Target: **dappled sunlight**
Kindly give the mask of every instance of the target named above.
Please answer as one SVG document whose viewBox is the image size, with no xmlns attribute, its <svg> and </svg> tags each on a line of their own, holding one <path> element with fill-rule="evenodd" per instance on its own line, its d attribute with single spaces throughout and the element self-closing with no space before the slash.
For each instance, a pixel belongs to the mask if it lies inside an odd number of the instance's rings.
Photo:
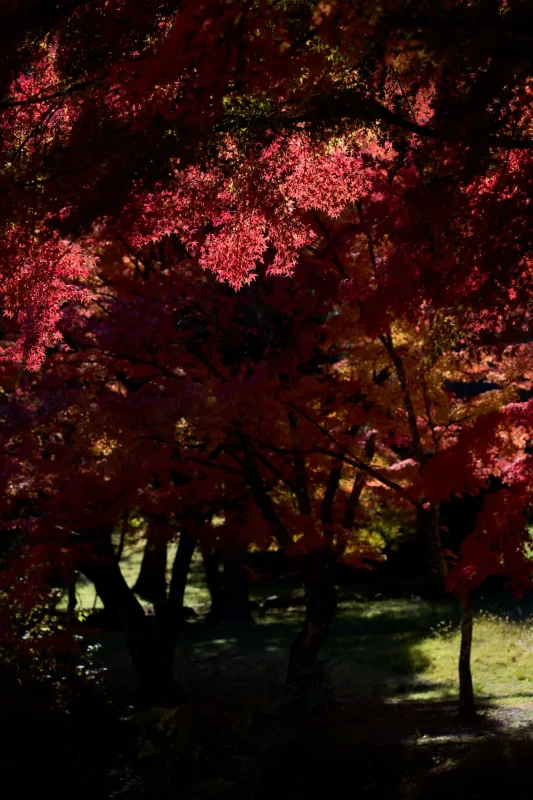
<svg viewBox="0 0 533 800">
<path fill-rule="evenodd" d="M 457 696 L 457 658 L 459 644 L 458 609 L 453 597 L 434 603 L 414 597 L 341 602 L 322 659 L 335 690 L 340 696 L 363 695 L 382 698 L 388 702 L 402 702 L 455 700 Z M 497 612 L 497 606 L 476 615 L 472 661 L 475 690 L 480 699 L 504 705 L 523 702 L 533 697 L 533 617 L 529 616 L 528 600 L 520 607 L 510 605 L 502 598 L 502 612 Z M 264 660 L 278 671 L 281 681 L 290 643 L 303 619 L 303 610 L 298 608 L 271 611 L 255 618 L 255 625 L 231 635 L 202 624 L 201 619 L 187 626 L 182 636 L 181 654 L 176 658 L 179 663 L 203 664 L 216 659 L 222 667 L 225 659 L 242 661 L 241 669 L 253 680 Z M 193 561 L 184 602 L 201 615 L 208 610 L 209 598 L 201 558 L 197 553 Z M 140 566 L 142 547 L 127 548 L 122 566 L 128 585 L 134 585 Z M 95 593 L 91 582 L 79 580 L 77 588 L 80 608 L 89 610 L 93 608 Z M 116 660 L 122 647 L 113 634 L 100 635 L 106 651 Z M 266 584 L 253 582 L 251 588 L 256 596 L 261 598 L 273 592 Z M 59 608 L 67 607 L 64 598 Z"/>
<path fill-rule="evenodd" d="M 334 624 L 328 650 L 336 686 L 341 694 L 364 693 L 392 698 L 396 696 L 408 701 L 456 699 L 457 695 L 457 677 L 459 644 L 458 613 L 452 601 L 434 604 L 418 600 L 389 600 L 345 605 Z M 477 616 L 474 629 L 473 668 L 474 686 L 480 699 L 509 700 L 533 696 L 533 627 L 530 620 L 515 612 L 515 618 L 481 611 Z"/>
</svg>

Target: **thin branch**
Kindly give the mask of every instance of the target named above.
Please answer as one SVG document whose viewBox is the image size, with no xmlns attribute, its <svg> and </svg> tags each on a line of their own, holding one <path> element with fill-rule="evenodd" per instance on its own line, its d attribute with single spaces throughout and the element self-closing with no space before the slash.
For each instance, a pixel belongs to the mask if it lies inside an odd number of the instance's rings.
<svg viewBox="0 0 533 800">
<path fill-rule="evenodd" d="M 339 486 L 342 470 L 342 466 L 340 463 L 334 464 L 330 471 L 323 498 L 320 509 L 320 516 L 322 524 L 327 526 L 333 524 L 333 506 L 336 494 Z"/>
<path fill-rule="evenodd" d="M 246 119 L 248 126 L 254 125 L 261 128 L 268 127 L 275 129 L 292 128 L 298 123 L 328 123 L 332 125 L 343 120 L 350 120 L 360 122 L 382 122 L 390 127 L 395 127 L 424 138 L 444 142 L 452 142 L 465 146 L 485 145 L 489 147 L 526 150 L 533 149 L 533 139 L 505 134 L 494 136 L 482 133 L 462 134 L 450 127 L 444 130 L 431 127 L 406 118 L 402 114 L 395 112 L 376 100 L 362 97 L 359 90 L 348 90 L 338 93 L 335 97 L 330 94 L 324 97 L 316 98 L 314 104 L 302 109 L 286 112 L 271 113 L 267 116 L 258 116 L 253 120 Z M 242 127 L 243 121 L 241 115 L 231 115 L 220 122 L 219 129 L 229 131 Z M 284 101 L 283 108 L 291 107 Z"/>
<path fill-rule="evenodd" d="M 242 477 L 242 471 L 238 469 L 224 465 L 219 464 L 208 459 L 203 459 L 196 457 L 189 456 L 185 456 L 184 460 L 199 464 L 200 465 L 205 466 L 223 471 L 231 474 L 235 474 Z"/>
<path fill-rule="evenodd" d="M 309 515 L 311 511 L 307 477 L 307 472 L 304 453 L 303 455 L 301 438 L 299 434 L 299 420 L 292 409 L 289 413 L 289 422 L 291 442 L 293 449 L 293 456 L 294 460 L 293 465 L 296 483 L 296 494 L 299 512 L 304 515 Z"/>
<path fill-rule="evenodd" d="M 339 460 L 343 461 L 367 472 L 388 487 L 400 492 L 406 494 L 406 490 L 399 484 L 389 479 L 382 475 L 368 464 L 357 457 L 335 440 L 333 436 L 318 423 L 303 411 L 295 406 L 295 410 L 321 431 L 324 436 L 334 443 L 336 447 L 340 447 L 342 451 L 341 453 L 317 446 L 311 447 L 311 452 L 321 452 Z"/>
<path fill-rule="evenodd" d="M 258 459 L 264 463 L 266 467 L 272 471 L 272 472 L 278 479 L 280 481 L 286 485 L 297 495 L 296 485 L 282 474 L 262 453 L 256 451 L 256 455 Z"/>
<path fill-rule="evenodd" d="M 383 475 L 368 464 L 355 457 L 341 453 L 329 450 L 325 448 L 314 445 L 311 452 L 318 452 L 322 453 L 349 464 L 352 466 L 364 471 L 385 485 L 394 490 L 407 496 L 407 491 L 399 484 Z"/>
<path fill-rule="evenodd" d="M 387 352 L 394 366 L 401 388 L 403 404 L 407 413 L 408 421 L 415 453 L 417 459 L 421 465 L 427 460 L 422 448 L 421 441 L 420 432 L 418 427 L 416 414 L 408 386 L 405 370 L 402 359 L 397 353 L 394 347 L 392 336 L 389 329 L 385 335 L 381 334 L 379 338 Z"/>
<path fill-rule="evenodd" d="M 288 531 L 279 518 L 275 510 L 274 504 L 265 487 L 256 463 L 254 450 L 247 436 L 241 435 L 241 447 L 244 455 L 245 475 L 248 483 L 252 491 L 255 503 L 261 512 L 265 520 L 269 525 L 274 537 L 283 548 L 288 548 L 294 542 Z"/>
<path fill-rule="evenodd" d="M 435 423 L 434 423 L 431 412 L 431 407 L 427 384 L 424 376 L 422 374 L 422 379 L 423 393 L 426 415 L 428 423 L 436 450 L 438 450 L 440 445 L 439 440 L 437 436 Z"/>
</svg>

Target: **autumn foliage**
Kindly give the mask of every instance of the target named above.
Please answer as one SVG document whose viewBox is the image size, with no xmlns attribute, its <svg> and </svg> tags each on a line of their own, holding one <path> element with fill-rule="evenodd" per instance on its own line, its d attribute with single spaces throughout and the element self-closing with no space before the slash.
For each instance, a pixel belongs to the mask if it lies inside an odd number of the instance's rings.
<svg viewBox="0 0 533 800">
<path fill-rule="evenodd" d="M 490 575 L 505 574 L 519 593 L 530 587 L 529 533 L 533 369 L 529 326 L 532 262 L 529 219 L 533 185 L 530 40 L 531 10 L 522 2 L 287 2 L 57 2 L 22 0 L 3 12 L 0 121 L 1 284 L 4 321 L 2 364 L 2 521 L 19 546 L 2 575 L 6 586 L 24 585 L 22 606 L 47 594 L 51 564 L 68 580 L 80 568 L 103 589 L 123 623 L 138 667 L 147 676 L 144 611 L 110 567 L 110 535 L 133 510 L 147 520 L 151 538 L 165 544 L 175 537 L 230 552 L 277 548 L 296 560 L 306 588 L 306 619 L 291 652 L 288 683 L 305 683 L 327 632 L 335 609 L 335 568 L 340 561 L 364 569 L 382 557 L 375 535 L 384 508 L 423 528 L 433 564 L 468 613 L 470 593 Z M 462 495 L 485 497 L 475 527 L 458 543 L 443 521 L 447 502 Z M 171 590 L 161 598 L 156 639 L 167 668 L 179 626 Z"/>
</svg>

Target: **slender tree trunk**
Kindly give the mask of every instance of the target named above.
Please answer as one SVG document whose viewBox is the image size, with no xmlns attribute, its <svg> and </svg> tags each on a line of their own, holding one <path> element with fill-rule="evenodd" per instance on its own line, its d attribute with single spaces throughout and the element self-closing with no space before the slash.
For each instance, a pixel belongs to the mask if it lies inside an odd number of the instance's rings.
<svg viewBox="0 0 533 800">
<path fill-rule="evenodd" d="M 167 542 L 163 537 L 147 538 L 142 560 L 140 571 L 133 589 L 135 593 L 145 601 L 158 605 L 164 604 L 166 597 Z"/>
<path fill-rule="evenodd" d="M 214 622 L 220 619 L 222 607 L 223 591 L 221 574 L 219 569 L 220 557 L 220 553 L 206 544 L 201 544 L 201 550 L 204 566 L 206 581 L 210 595 L 211 601 L 211 605 L 208 617 Z"/>
<path fill-rule="evenodd" d="M 237 628 L 247 626 L 253 623 L 249 601 L 249 574 L 245 567 L 246 552 L 237 552 L 224 553 L 222 557 L 224 570 L 223 577 L 223 590 L 221 614 L 221 621 L 225 626 Z"/>
<path fill-rule="evenodd" d="M 125 513 L 122 519 L 122 522 L 120 530 L 120 536 L 116 554 L 119 565 L 123 555 L 124 550 L 127 531 L 128 531 L 129 513 Z"/>
<path fill-rule="evenodd" d="M 461 636 L 459 662 L 459 704 L 458 713 L 461 718 L 470 719 L 476 717 L 476 710 L 471 669 L 471 658 L 474 617 L 474 608 L 472 592 L 464 589 L 458 596 L 461 615 Z M 440 505 L 436 504 L 433 509 L 433 539 L 435 556 L 439 564 L 440 572 L 445 582 L 448 572 L 447 563 L 445 557 L 440 534 Z"/>
<path fill-rule="evenodd" d="M 469 591 L 464 591 L 459 597 L 461 612 L 461 638 L 459 664 L 459 715 L 463 718 L 472 718 L 476 716 L 476 708 L 473 688 L 471 668 L 471 656 L 473 632 L 473 617 L 474 607 L 472 593 Z"/>
<path fill-rule="evenodd" d="M 305 592 L 306 611 L 304 624 L 290 648 L 289 661 L 285 687 L 305 700 L 313 689 L 325 690 L 325 681 L 317 666 L 318 653 L 326 640 L 336 607 L 336 592 L 334 578 L 334 562 L 330 549 L 332 542 L 332 508 L 341 472 L 339 464 L 334 464 L 329 477 L 321 507 L 321 518 L 325 538 L 328 543 L 327 549 L 312 551 L 305 556 L 303 573 Z M 289 414 L 289 422 L 294 460 L 297 499 L 299 512 L 304 516 L 311 515 L 311 504 L 305 458 L 303 454 L 299 420 L 292 410 Z"/>
<path fill-rule="evenodd" d="M 127 584 L 118 566 L 109 535 L 98 540 L 94 560 L 80 564 L 80 569 L 94 584 L 107 612 L 116 619 L 125 636 L 132 659 L 135 666 L 141 691 L 145 697 L 153 700 L 171 697 L 174 691 L 173 665 L 168 653 L 162 650 L 153 620 L 147 618 L 141 605 Z"/>
<path fill-rule="evenodd" d="M 246 554 L 242 552 L 221 553 L 207 546 L 202 545 L 202 553 L 207 583 L 211 598 L 211 606 L 208 617 L 212 622 L 236 628 L 248 625 L 253 623 L 249 601 L 249 577 L 245 565 Z M 223 570 L 219 569 L 222 563 Z"/>
<path fill-rule="evenodd" d="M 301 695 L 305 695 L 314 687 L 323 684 L 323 677 L 317 669 L 317 656 L 327 637 L 336 607 L 336 592 L 334 578 L 334 562 L 327 551 L 314 551 L 305 556 L 304 573 L 304 580 L 306 600 L 306 612 L 304 625 L 291 645 L 286 683 L 287 689 L 294 690 Z"/>
<path fill-rule="evenodd" d="M 67 591 L 68 603 L 67 610 L 69 615 L 72 616 L 74 615 L 76 610 L 77 604 L 76 586 L 77 572 L 72 577 L 72 581 L 68 584 Z"/>
<path fill-rule="evenodd" d="M 184 597 L 190 565 L 197 543 L 197 537 L 190 534 L 182 527 L 179 538 L 179 541 L 173 565 L 168 599 L 169 631 L 170 637 L 175 644 L 180 627 L 183 623 L 183 613 Z"/>
</svg>

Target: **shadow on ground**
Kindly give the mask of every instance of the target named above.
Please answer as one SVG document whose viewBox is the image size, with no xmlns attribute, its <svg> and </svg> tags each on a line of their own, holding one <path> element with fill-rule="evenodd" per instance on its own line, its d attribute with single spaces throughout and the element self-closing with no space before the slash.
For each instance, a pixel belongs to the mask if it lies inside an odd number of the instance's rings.
<svg viewBox="0 0 533 800">
<path fill-rule="evenodd" d="M 135 678 L 122 640 L 115 633 L 103 636 L 102 657 L 108 671 L 108 690 L 113 702 L 80 698 L 71 716 L 51 712 L 44 699 L 32 699 L 24 690 L 8 696 L 0 737 L 0 765 L 6 786 L 15 785 L 22 796 L 51 795 L 57 798 L 196 800 L 295 800 L 318 797 L 322 800 L 348 795 L 365 800 L 484 800 L 506 790 L 516 800 L 533 798 L 533 703 L 521 700 L 513 706 L 485 707 L 477 723 L 468 726 L 458 723 L 455 702 L 417 702 L 412 694 L 436 689 L 427 675 L 428 657 L 420 645 L 437 625 L 456 625 L 456 610 L 452 604 L 399 601 L 348 604 L 340 609 L 325 652 L 338 703 L 319 714 L 294 713 L 279 704 L 286 666 L 288 647 L 302 620 L 300 611 L 272 613 L 241 634 L 196 623 L 188 625 L 178 648 L 176 665 L 185 691 L 182 705 L 169 709 L 131 706 Z M 440 695 L 456 694 L 456 683 L 441 684 Z M 524 684 L 521 697 L 532 694 Z"/>
<path fill-rule="evenodd" d="M 475 724 L 460 725 L 453 704 L 353 701 L 322 715 L 294 718 L 277 715 L 232 715 L 212 706 L 179 709 L 158 727 L 159 738 L 155 739 L 146 720 L 143 739 L 153 747 L 138 760 L 137 785 L 122 796 L 129 799 L 146 797 L 150 791 L 163 798 L 214 798 L 224 800 L 234 797 L 253 800 L 350 796 L 371 800 L 442 800 L 451 796 L 455 800 L 484 800 L 506 790 L 519 800 L 533 797 L 533 746 L 531 709 L 508 710 L 507 718 L 487 708 Z M 184 743 L 191 745 L 194 759 L 184 757 Z M 519 725 L 510 717 L 520 716 Z"/>
</svg>

